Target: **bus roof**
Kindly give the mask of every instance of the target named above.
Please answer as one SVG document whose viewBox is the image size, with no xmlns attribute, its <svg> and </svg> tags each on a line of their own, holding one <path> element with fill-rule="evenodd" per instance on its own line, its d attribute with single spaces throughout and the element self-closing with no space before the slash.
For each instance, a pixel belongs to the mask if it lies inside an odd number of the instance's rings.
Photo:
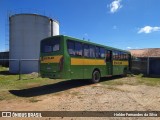
<svg viewBox="0 0 160 120">
<path fill-rule="evenodd" d="M 80 42 L 86 43 L 99 46 L 104 47 L 110 50 L 114 50 L 117 51 L 115 50 L 123 52 L 130 53 L 129 51 L 116 48 L 104 45 L 98 44 L 99 43 L 95 43 L 88 41 L 87 41 L 80 39 L 68 36 L 64 35 L 57 35 L 55 36 L 54 36 L 43 39 L 44 40 L 55 37 L 63 37 L 73 40 Z"/>
</svg>

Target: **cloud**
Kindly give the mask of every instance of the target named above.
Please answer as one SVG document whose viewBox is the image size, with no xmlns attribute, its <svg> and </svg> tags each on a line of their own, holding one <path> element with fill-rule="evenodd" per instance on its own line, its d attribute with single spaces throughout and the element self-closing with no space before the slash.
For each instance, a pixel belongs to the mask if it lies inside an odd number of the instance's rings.
<svg viewBox="0 0 160 120">
<path fill-rule="evenodd" d="M 131 49 L 131 47 L 127 47 L 127 49 Z"/>
<path fill-rule="evenodd" d="M 140 34 L 141 33 L 146 33 L 146 34 L 158 31 L 160 31 L 160 27 L 156 27 L 146 26 L 144 27 L 139 29 L 138 33 Z"/>
<path fill-rule="evenodd" d="M 86 33 L 83 35 L 88 37 L 88 34 Z"/>
<path fill-rule="evenodd" d="M 121 8 L 122 8 L 121 1 L 123 0 L 115 0 L 109 5 L 110 11 L 111 13 L 115 13 L 116 12 Z"/>
<path fill-rule="evenodd" d="M 115 30 L 119 28 L 115 25 L 111 28 Z"/>
</svg>

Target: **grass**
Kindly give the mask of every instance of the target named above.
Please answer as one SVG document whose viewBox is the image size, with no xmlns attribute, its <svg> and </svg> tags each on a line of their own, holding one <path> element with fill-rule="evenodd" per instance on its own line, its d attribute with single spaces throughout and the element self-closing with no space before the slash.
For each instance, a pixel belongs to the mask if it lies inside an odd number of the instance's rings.
<svg viewBox="0 0 160 120">
<path fill-rule="evenodd" d="M 138 74 L 140 75 L 129 75 L 126 77 L 120 77 L 116 79 L 104 81 L 100 83 L 102 84 L 109 85 L 125 85 L 123 84 L 132 85 L 141 85 L 156 86 L 160 86 L 160 78 L 145 77 L 144 76 L 143 74 Z"/>
<path fill-rule="evenodd" d="M 108 86 L 107 89 L 114 90 L 115 91 L 119 91 L 124 92 L 126 91 L 121 89 L 114 87 L 116 86 Z"/>
<path fill-rule="evenodd" d="M 29 102 L 34 103 L 40 101 L 42 101 L 37 99 L 33 97 L 29 99 Z"/>
<path fill-rule="evenodd" d="M 1 90 L 4 89 L 21 89 L 35 87 L 43 85 L 52 84 L 50 83 L 54 83 L 58 82 L 56 80 L 52 80 L 47 78 L 42 78 L 38 77 L 40 78 L 33 78 L 35 79 L 31 78 L 32 79 L 28 78 L 30 79 L 21 80 L 17 80 L 10 78 L 12 79 L 4 78 L 0 80 L 0 86 Z M 1 78 L 1 75 L 0 77 Z"/>
<path fill-rule="evenodd" d="M 160 78 L 146 77 L 142 77 L 145 75 L 141 74 L 136 76 L 138 80 L 139 83 L 142 84 L 148 85 L 151 86 L 160 86 Z"/>
<path fill-rule="evenodd" d="M 81 93 L 77 92 L 72 92 L 71 94 L 74 96 L 77 96 Z"/>
<path fill-rule="evenodd" d="M 5 99 L 4 96 L 0 96 L 0 101 L 1 101 Z"/>
<path fill-rule="evenodd" d="M 3 67 L 0 67 L 0 101 L 5 100 L 16 98 L 18 98 L 18 97 L 8 92 L 10 90 L 18 90 L 32 88 L 45 85 L 52 84 L 62 81 L 63 81 L 65 80 L 60 80 L 45 78 L 37 77 L 37 75 L 33 74 L 34 73 L 30 74 L 22 75 L 22 80 L 19 80 L 19 75 L 15 74 L 9 74 L 8 69 Z M 34 102 L 35 100 L 33 99 L 32 101 L 32 99 L 29 101 Z"/>
</svg>

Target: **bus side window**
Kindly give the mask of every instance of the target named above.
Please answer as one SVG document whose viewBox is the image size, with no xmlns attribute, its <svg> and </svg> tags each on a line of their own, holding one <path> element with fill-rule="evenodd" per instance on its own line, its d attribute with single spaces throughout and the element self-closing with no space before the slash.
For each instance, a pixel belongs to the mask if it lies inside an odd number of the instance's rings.
<svg viewBox="0 0 160 120">
<path fill-rule="evenodd" d="M 128 54 L 126 53 L 122 54 L 124 55 L 124 60 L 128 60 Z"/>
<path fill-rule="evenodd" d="M 126 60 L 128 60 L 128 54 L 126 54 Z"/>
<path fill-rule="evenodd" d="M 123 60 L 123 52 L 120 52 L 120 60 Z"/>
<path fill-rule="evenodd" d="M 116 51 L 115 59 L 118 60 L 118 52 Z"/>
<path fill-rule="evenodd" d="M 122 60 L 125 60 L 125 55 L 126 54 L 122 53 Z"/>
<path fill-rule="evenodd" d="M 91 45 L 89 47 L 89 57 L 91 58 L 95 58 L 95 46 Z"/>
<path fill-rule="evenodd" d="M 104 48 L 100 48 L 100 58 L 104 58 L 105 56 L 105 49 Z"/>
<path fill-rule="evenodd" d="M 74 46 L 74 42 L 72 41 L 68 41 L 67 43 L 68 53 L 72 56 L 76 55 L 75 54 Z"/>
<path fill-rule="evenodd" d="M 118 60 L 121 60 L 121 52 L 118 52 Z"/>
<path fill-rule="evenodd" d="M 123 60 L 127 59 L 126 58 L 126 54 L 124 52 L 123 57 L 124 57 Z"/>
<path fill-rule="evenodd" d="M 100 48 L 96 46 L 96 58 L 100 58 Z"/>
<path fill-rule="evenodd" d="M 84 57 L 89 57 L 89 46 L 86 44 L 84 44 L 83 47 Z"/>
<path fill-rule="evenodd" d="M 122 60 L 122 52 L 119 52 L 119 60 Z"/>
<path fill-rule="evenodd" d="M 113 60 L 115 60 L 115 52 L 114 50 L 112 56 Z"/>
<path fill-rule="evenodd" d="M 121 60 L 123 60 L 123 52 L 121 52 Z"/>
<path fill-rule="evenodd" d="M 76 42 L 75 43 L 75 56 L 82 56 L 82 43 Z"/>
<path fill-rule="evenodd" d="M 105 56 L 105 49 L 101 47 L 97 47 L 96 45 L 96 53 L 95 51 L 96 58 L 104 58 Z"/>
</svg>

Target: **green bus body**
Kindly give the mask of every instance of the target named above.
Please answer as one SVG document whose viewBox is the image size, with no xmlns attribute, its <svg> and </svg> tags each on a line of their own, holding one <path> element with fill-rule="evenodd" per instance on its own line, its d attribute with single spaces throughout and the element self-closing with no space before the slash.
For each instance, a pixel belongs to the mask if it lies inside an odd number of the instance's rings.
<svg viewBox="0 0 160 120">
<path fill-rule="evenodd" d="M 130 68 L 130 60 L 131 56 L 129 52 L 127 51 L 122 50 L 102 45 L 97 44 L 90 42 L 62 35 L 57 35 L 59 36 L 55 36 L 47 38 L 41 41 L 40 64 L 40 73 L 42 77 L 46 77 L 58 79 L 90 79 L 93 77 L 93 73 L 94 71 L 98 71 L 101 77 L 117 75 L 125 74 Z"/>
</svg>

